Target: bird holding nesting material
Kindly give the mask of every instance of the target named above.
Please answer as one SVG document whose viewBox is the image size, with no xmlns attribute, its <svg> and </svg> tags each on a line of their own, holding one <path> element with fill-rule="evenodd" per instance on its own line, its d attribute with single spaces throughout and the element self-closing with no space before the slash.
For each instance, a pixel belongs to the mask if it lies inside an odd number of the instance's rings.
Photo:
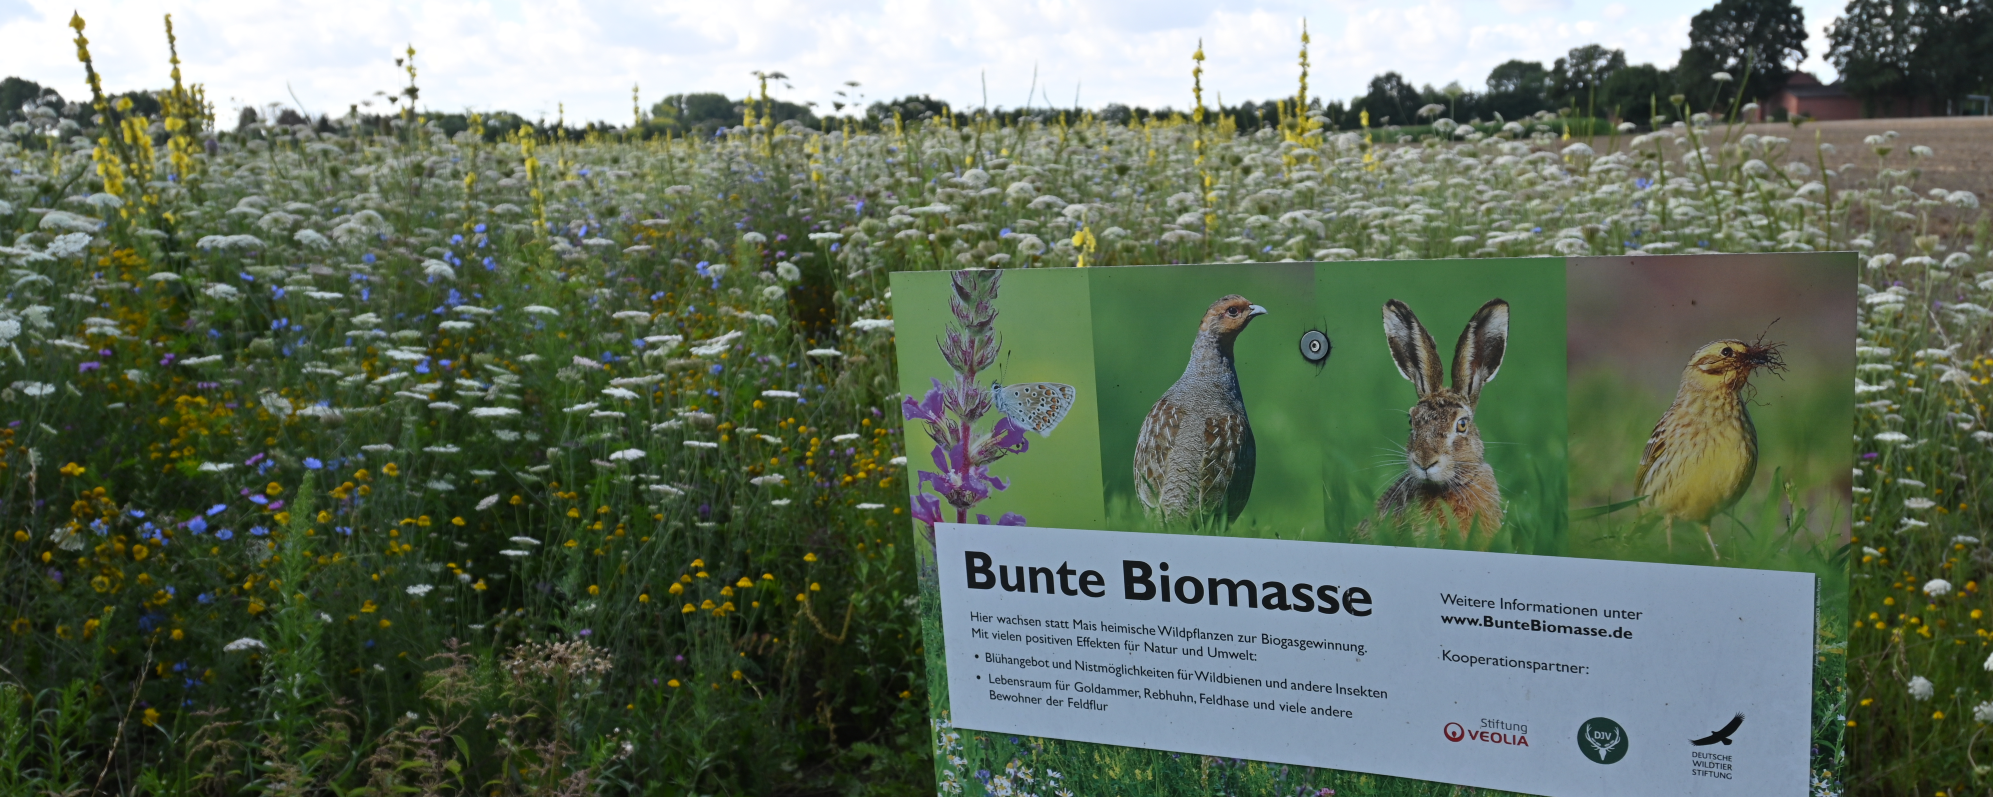
<svg viewBox="0 0 1993 797">
<path fill-rule="evenodd" d="M 1757 369 L 1785 370 L 1779 343 L 1765 344 L 1728 339 L 1711 342 L 1698 349 L 1682 372 L 1678 394 L 1654 428 L 1641 456 L 1634 492 L 1667 518 L 1669 548 L 1675 521 L 1700 524 L 1716 560 L 1721 558 L 1710 529 L 1710 520 L 1739 501 L 1752 482 L 1758 463 L 1758 437 L 1748 409 L 1749 378 Z"/>
</svg>

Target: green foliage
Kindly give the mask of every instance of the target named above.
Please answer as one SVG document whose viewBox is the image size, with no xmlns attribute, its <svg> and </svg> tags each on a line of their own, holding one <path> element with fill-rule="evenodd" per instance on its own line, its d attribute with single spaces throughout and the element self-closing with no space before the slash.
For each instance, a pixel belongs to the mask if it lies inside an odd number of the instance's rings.
<svg viewBox="0 0 1993 797">
<path fill-rule="evenodd" d="M 1850 93 L 1864 100 L 1868 113 L 1903 112 L 1894 102 L 1900 98 L 1920 98 L 1933 102 L 1933 110 L 1942 111 L 1947 103 L 1957 103 L 1968 93 L 1986 93 L 1993 85 L 1993 67 L 1983 55 L 1993 49 L 1993 3 L 1979 0 L 1964 2 L 1930 2 L 1926 0 L 1850 0 L 1843 15 L 1827 28 L 1828 56 Z"/>
<path fill-rule="evenodd" d="M 1699 107 L 1716 107 L 1714 100 L 1704 106 L 1704 98 L 1718 96 L 1719 92 L 1741 94 L 1748 101 L 1763 102 L 1782 86 L 1799 62 L 1805 60 L 1807 32 L 1803 11 L 1790 0 L 1724 0 L 1692 17 L 1688 43 L 1674 71 L 1677 77 L 1675 90 L 1688 94 Z M 1716 72 L 1726 72 L 1737 82 L 1724 87 L 1709 77 Z"/>
</svg>

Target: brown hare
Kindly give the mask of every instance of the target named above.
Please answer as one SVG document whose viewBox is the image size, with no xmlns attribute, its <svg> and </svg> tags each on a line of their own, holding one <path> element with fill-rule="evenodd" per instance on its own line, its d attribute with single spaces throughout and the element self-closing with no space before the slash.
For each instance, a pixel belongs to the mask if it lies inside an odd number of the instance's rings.
<svg viewBox="0 0 1993 797">
<path fill-rule="evenodd" d="M 1376 506 L 1381 515 L 1394 515 L 1416 527 L 1457 527 L 1464 543 L 1472 533 L 1489 539 L 1502 525 L 1504 510 L 1494 471 L 1484 460 L 1484 446 L 1473 417 L 1483 387 L 1495 378 L 1504 358 L 1508 333 L 1509 305 L 1497 298 L 1483 305 L 1467 323 L 1456 346 L 1452 387 L 1443 385 L 1444 371 L 1435 343 L 1408 306 L 1394 299 L 1384 305 L 1382 315 L 1388 346 L 1399 373 L 1414 384 L 1418 399 L 1409 414 L 1410 431 L 1406 448 L 1406 471 L 1385 492 Z"/>
</svg>

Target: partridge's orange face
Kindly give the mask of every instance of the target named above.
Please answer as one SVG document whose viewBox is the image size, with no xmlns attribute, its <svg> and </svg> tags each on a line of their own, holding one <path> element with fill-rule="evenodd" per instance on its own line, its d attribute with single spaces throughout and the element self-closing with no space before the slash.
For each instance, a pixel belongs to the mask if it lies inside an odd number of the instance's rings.
<svg viewBox="0 0 1993 797">
<path fill-rule="evenodd" d="M 1253 317 L 1268 313 L 1266 309 L 1238 295 L 1229 295 L 1218 300 L 1208 309 L 1202 325 L 1205 330 L 1213 331 L 1225 336 L 1234 335 L 1243 330 Z"/>
<path fill-rule="evenodd" d="M 1688 367 L 1706 380 L 1735 385 L 1742 385 L 1754 371 L 1761 368 L 1779 371 L 1786 368 L 1779 351 L 1783 344 L 1753 344 L 1734 339 L 1716 341 L 1705 345 L 1696 352 Z"/>
</svg>

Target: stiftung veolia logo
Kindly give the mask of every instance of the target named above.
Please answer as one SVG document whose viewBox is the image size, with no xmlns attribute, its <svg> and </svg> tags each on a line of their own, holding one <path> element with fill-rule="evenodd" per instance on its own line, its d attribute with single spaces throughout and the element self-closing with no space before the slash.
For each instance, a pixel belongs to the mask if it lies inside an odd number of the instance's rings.
<svg viewBox="0 0 1993 797">
<path fill-rule="evenodd" d="M 1444 726 L 1443 731 L 1445 738 L 1451 742 L 1460 742 L 1465 737 L 1466 733 L 1464 728 L 1460 723 L 1454 722 L 1449 722 Z"/>
<path fill-rule="evenodd" d="M 1627 754 L 1629 742 L 1625 729 L 1611 718 L 1595 717 L 1582 724 L 1577 735 L 1579 749 L 1584 756 L 1596 763 L 1609 765 L 1620 761 Z"/>
</svg>

